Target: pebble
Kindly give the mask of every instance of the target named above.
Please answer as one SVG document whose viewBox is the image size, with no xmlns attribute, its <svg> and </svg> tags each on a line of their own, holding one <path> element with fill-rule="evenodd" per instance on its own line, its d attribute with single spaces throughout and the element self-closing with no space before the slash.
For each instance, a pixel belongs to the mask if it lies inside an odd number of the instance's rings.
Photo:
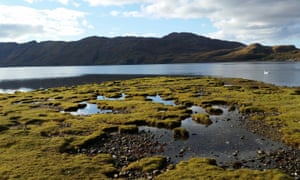
<svg viewBox="0 0 300 180">
<path fill-rule="evenodd" d="M 115 166 L 121 171 L 117 174 L 113 174 L 111 178 L 139 179 L 152 179 L 163 171 L 159 170 L 155 170 L 149 174 L 138 171 L 122 172 L 121 169 L 127 166 L 132 162 L 136 161 L 142 158 L 151 156 L 155 153 L 159 152 L 163 152 L 165 144 L 160 144 L 153 134 L 149 132 L 142 131 L 142 132 L 135 134 L 123 134 L 113 133 L 107 136 L 108 138 L 98 142 L 99 143 L 92 144 L 88 147 L 79 149 L 77 152 L 70 152 L 73 153 L 83 153 L 92 155 L 99 153 L 106 153 L 111 154 L 115 162 Z M 183 154 L 185 151 L 185 149 L 181 149 L 180 154 Z"/>
<path fill-rule="evenodd" d="M 181 155 L 185 153 L 185 149 L 183 147 L 181 150 L 180 148 L 179 154 Z"/>
<path fill-rule="evenodd" d="M 238 157 L 238 151 L 235 151 L 231 154 L 236 157 L 237 155 Z"/>
</svg>

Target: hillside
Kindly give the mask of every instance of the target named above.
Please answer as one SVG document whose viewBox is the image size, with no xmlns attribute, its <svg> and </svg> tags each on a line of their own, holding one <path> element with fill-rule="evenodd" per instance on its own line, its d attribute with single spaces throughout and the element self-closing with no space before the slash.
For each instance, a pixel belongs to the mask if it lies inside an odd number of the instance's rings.
<svg viewBox="0 0 300 180">
<path fill-rule="evenodd" d="M 189 63 L 204 62 L 227 61 L 262 60 L 283 60 L 287 59 L 300 60 L 300 50 L 292 46 L 276 46 L 272 47 L 255 44 L 248 46 L 238 42 L 224 41 L 205 37 L 190 33 L 172 33 L 164 37 L 160 38 L 128 37 L 117 37 L 113 38 L 99 37 L 90 37 L 77 41 L 68 42 L 60 41 L 50 41 L 38 42 L 34 41 L 22 44 L 14 43 L 0 43 L 0 66 L 46 66 L 69 65 L 97 65 L 120 64 L 145 64 L 168 63 Z"/>
</svg>

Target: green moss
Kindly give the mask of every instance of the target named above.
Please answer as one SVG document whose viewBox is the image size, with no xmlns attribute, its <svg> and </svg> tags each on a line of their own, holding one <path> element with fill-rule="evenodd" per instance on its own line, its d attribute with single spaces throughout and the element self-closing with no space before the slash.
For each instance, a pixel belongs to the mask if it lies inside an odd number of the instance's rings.
<svg viewBox="0 0 300 180">
<path fill-rule="evenodd" d="M 173 137 L 176 139 L 187 139 L 189 137 L 189 133 L 186 129 L 181 127 L 176 127 L 178 128 L 174 128 L 173 131 Z"/>
<path fill-rule="evenodd" d="M 227 105 L 228 103 L 229 102 L 224 99 L 214 99 L 212 100 L 202 101 L 202 104 L 205 105 L 212 105 L 210 106 L 215 105 Z"/>
<path fill-rule="evenodd" d="M 205 111 L 211 115 L 219 115 L 223 114 L 223 110 L 219 108 L 208 107 L 204 109 L 207 110 Z"/>
<path fill-rule="evenodd" d="M 167 120 L 169 119 L 163 120 L 154 120 L 156 119 L 153 120 L 148 122 L 149 125 L 152 126 L 160 128 L 164 128 L 171 129 L 178 127 L 181 125 L 181 121 L 175 120 Z"/>
<path fill-rule="evenodd" d="M 216 164 L 215 160 L 211 159 L 197 158 L 193 158 L 187 161 L 183 161 L 178 164 L 174 170 L 170 170 L 158 176 L 156 179 L 160 179 L 164 180 L 169 179 L 188 179 L 192 180 L 203 179 L 256 179 L 266 179 L 264 180 L 272 179 L 283 180 L 288 179 L 292 179 L 292 178 L 282 173 L 278 170 L 269 170 L 263 171 L 243 169 L 235 170 L 225 170 L 215 165 Z"/>
<path fill-rule="evenodd" d="M 90 146 L 97 142 L 97 143 L 103 141 L 107 136 L 105 132 L 101 130 L 97 130 L 99 131 L 96 131 L 89 135 L 85 136 L 83 136 L 79 138 L 70 144 L 74 147 L 74 149 L 85 148 Z"/>
<path fill-rule="evenodd" d="M 202 124 L 207 125 L 207 126 L 212 124 L 213 123 L 210 119 L 208 114 L 202 113 L 198 113 L 200 114 L 193 114 L 192 117 L 193 120 Z"/>
<path fill-rule="evenodd" d="M 254 106 L 248 106 L 244 107 L 240 107 L 239 110 L 240 112 L 245 113 L 256 113 L 263 112 L 263 110 L 258 107 Z"/>
<path fill-rule="evenodd" d="M 123 125 L 121 126 L 119 126 L 118 132 L 122 134 L 123 133 L 127 133 L 131 134 L 138 133 L 138 127 L 135 125 L 125 125 L 127 126 Z"/>
<path fill-rule="evenodd" d="M 121 170 L 124 171 L 138 171 L 147 172 L 151 172 L 155 170 L 159 170 L 167 166 L 167 161 L 166 157 L 162 156 L 154 156 L 152 157 L 144 158 L 138 161 L 134 162 L 130 164 L 126 167 Z"/>
<path fill-rule="evenodd" d="M 0 125 L 0 132 L 4 131 L 9 129 L 9 127 L 4 125 Z"/>
</svg>

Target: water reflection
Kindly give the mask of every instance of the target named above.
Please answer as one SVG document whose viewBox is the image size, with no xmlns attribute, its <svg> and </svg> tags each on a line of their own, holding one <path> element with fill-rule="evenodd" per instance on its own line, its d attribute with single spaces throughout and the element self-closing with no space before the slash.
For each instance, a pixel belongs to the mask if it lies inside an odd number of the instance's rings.
<svg viewBox="0 0 300 180">
<path fill-rule="evenodd" d="M 13 94 L 17 92 L 29 92 L 33 90 L 34 89 L 26 88 L 19 88 L 17 89 L 0 89 L 0 94 Z"/>
<path fill-rule="evenodd" d="M 228 162 L 236 160 L 237 158 L 242 159 L 246 159 L 250 157 L 255 157 L 258 149 L 261 149 L 267 151 L 274 150 L 283 146 L 283 145 L 261 137 L 250 132 L 241 127 L 241 121 L 239 120 L 240 114 L 236 111 L 228 111 L 228 108 L 222 107 L 217 107 L 222 109 L 224 113 L 222 115 L 214 116 L 210 115 L 210 119 L 214 122 L 211 126 L 207 127 L 205 125 L 199 124 L 192 120 L 192 118 L 187 118 L 182 121 L 181 127 L 185 128 L 189 133 L 189 138 L 185 140 L 173 139 L 173 132 L 170 130 L 145 126 L 140 127 L 140 131 L 148 131 L 153 132 L 159 141 L 166 144 L 164 151 L 162 154 L 171 157 L 172 162 L 177 162 L 188 159 L 191 157 L 211 157 L 216 159 L 220 162 Z M 205 110 L 198 106 L 192 106 L 193 113 L 205 112 Z"/>
<path fill-rule="evenodd" d="M 205 109 L 201 108 L 203 107 L 197 106 L 192 106 L 190 109 L 192 110 L 193 114 L 200 113 L 205 113 Z"/>
<path fill-rule="evenodd" d="M 300 81 L 298 77 L 300 77 L 300 71 L 297 69 L 300 67 L 300 63 L 284 63 L 267 62 L 263 63 L 228 63 L 214 64 L 208 68 L 207 74 L 214 76 L 227 77 L 242 78 L 261 81 L 273 84 L 287 86 L 300 86 Z M 269 73 L 265 74 L 265 72 L 266 71 Z"/>
<path fill-rule="evenodd" d="M 83 116 L 85 115 L 100 114 L 112 113 L 114 111 L 110 110 L 105 110 L 99 109 L 97 105 L 96 104 L 86 103 L 88 102 L 83 102 L 80 104 L 85 104 L 87 105 L 83 108 L 76 110 L 78 111 L 70 112 L 70 114 L 75 115 L 83 115 Z"/>
<path fill-rule="evenodd" d="M 146 98 L 150 100 L 151 100 L 156 103 L 160 103 L 166 105 L 176 106 L 175 102 L 173 101 L 175 100 L 163 100 L 160 95 L 155 95 L 157 96 L 147 96 Z"/>
<path fill-rule="evenodd" d="M 249 62 L 237 62 L 235 63 L 206 63 L 184 64 L 158 64 L 136 65 L 123 65 L 101 66 L 71 66 L 49 67 L 4 67 L 0 68 L 0 81 L 14 80 L 35 79 L 55 78 L 64 77 L 76 77 L 86 75 L 95 75 L 104 74 L 108 75 L 117 74 L 131 75 L 135 74 L 140 75 L 203 75 L 214 76 L 243 78 L 262 81 L 278 85 L 293 86 L 300 86 L 300 62 L 286 62 L 282 63 L 274 62 L 261 62 L 257 63 Z M 270 72 L 268 76 L 264 76 L 264 69 Z"/>
<path fill-rule="evenodd" d="M 76 68 L 60 66 L 48 66 L 46 67 L 1 67 L 0 70 L 0 81 L 7 80 L 14 80 L 35 79 L 39 79 L 65 77 L 69 77 L 80 76 L 82 72 L 80 68 Z"/>
</svg>

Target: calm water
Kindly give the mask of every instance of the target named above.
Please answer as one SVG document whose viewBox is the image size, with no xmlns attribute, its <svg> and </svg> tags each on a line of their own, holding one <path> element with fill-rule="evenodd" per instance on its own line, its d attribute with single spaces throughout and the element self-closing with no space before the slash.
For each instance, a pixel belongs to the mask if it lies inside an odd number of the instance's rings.
<svg viewBox="0 0 300 180">
<path fill-rule="evenodd" d="M 255 63 L 210 63 L 188 64 L 166 64 L 144 65 L 123 65 L 101 66 L 71 66 L 49 67 L 16 67 L 0 68 L 0 81 L 14 80 L 43 79 L 81 76 L 85 75 L 102 74 L 133 74 L 156 75 L 204 75 L 226 77 L 235 77 L 263 81 L 269 83 L 286 86 L 300 86 L 300 62 L 287 62 L 277 63 L 273 62 Z M 268 74 L 264 74 L 264 71 L 268 71 Z"/>
<path fill-rule="evenodd" d="M 170 157 L 173 162 L 178 162 L 184 159 L 188 159 L 196 156 L 201 157 L 212 157 L 223 163 L 237 160 L 237 158 L 244 159 L 255 157 L 257 153 L 257 150 L 261 149 L 267 152 L 273 150 L 275 150 L 281 147 L 286 147 L 281 144 L 261 137 L 252 133 L 241 127 L 240 115 L 238 110 L 232 111 L 228 111 L 228 107 L 222 106 L 214 106 L 214 108 L 221 108 L 223 113 L 220 115 L 209 115 L 213 123 L 209 125 L 210 126 L 197 123 L 190 117 L 182 120 L 181 127 L 185 128 L 189 133 L 189 139 L 173 139 L 173 131 L 168 129 L 145 126 L 139 126 L 140 131 L 152 132 L 162 145 L 164 143 L 164 151 L 159 153 L 160 154 Z M 80 103 L 86 105 L 85 107 L 73 112 L 69 112 L 73 115 L 78 115 L 82 116 L 95 114 L 118 113 L 110 109 L 103 110 L 98 108 L 97 104 L 93 104 L 85 102 Z M 169 106 L 176 106 L 173 100 L 165 100 L 158 94 L 155 96 L 147 96 L 147 99 L 152 100 L 153 103 L 160 103 Z M 122 94 L 121 98 L 108 98 L 104 96 L 98 96 L 97 99 L 99 101 L 103 100 L 118 101 L 126 100 L 126 95 Z M 191 115 L 198 113 L 205 113 L 205 109 L 199 106 L 193 106 L 190 108 L 192 111 Z M 181 153 L 180 151 L 185 151 Z"/>
</svg>

